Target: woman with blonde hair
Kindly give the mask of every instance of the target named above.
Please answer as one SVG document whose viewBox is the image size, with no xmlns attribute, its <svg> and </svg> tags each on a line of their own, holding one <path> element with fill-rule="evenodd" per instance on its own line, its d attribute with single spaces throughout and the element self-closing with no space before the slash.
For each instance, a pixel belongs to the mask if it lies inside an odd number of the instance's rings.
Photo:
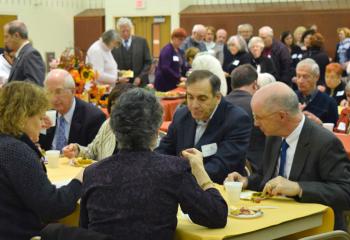
<svg viewBox="0 0 350 240">
<path fill-rule="evenodd" d="M 306 27 L 302 26 L 298 26 L 298 28 L 297 26 L 293 33 L 294 43 L 300 47 L 304 46 L 303 45 L 302 41 L 301 40 L 303 33 L 307 30 Z"/>
<path fill-rule="evenodd" d="M 39 135 L 42 125 L 42 121 L 49 106 L 49 102 L 48 97 L 44 89 L 28 82 L 17 82 L 15 81 L 5 85 L 0 90 L 0 193 L 0 236 L 13 240 L 17 240 L 30 239 L 31 237 L 39 235 L 40 230 L 44 227 L 44 223 L 62 218 L 72 213 L 80 196 L 82 176 L 83 172 L 82 170 L 69 184 L 58 189 L 50 181 L 46 173 L 46 169 L 43 163 L 43 156 L 35 144 L 39 139 Z"/>
</svg>

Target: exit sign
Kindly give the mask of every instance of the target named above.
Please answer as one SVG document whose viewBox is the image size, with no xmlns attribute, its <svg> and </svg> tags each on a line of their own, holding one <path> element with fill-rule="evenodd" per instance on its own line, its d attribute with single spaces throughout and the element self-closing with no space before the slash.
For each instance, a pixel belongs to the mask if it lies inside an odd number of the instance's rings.
<svg viewBox="0 0 350 240">
<path fill-rule="evenodd" d="M 145 8 L 145 0 L 135 0 L 135 8 L 137 9 L 141 9 Z"/>
</svg>

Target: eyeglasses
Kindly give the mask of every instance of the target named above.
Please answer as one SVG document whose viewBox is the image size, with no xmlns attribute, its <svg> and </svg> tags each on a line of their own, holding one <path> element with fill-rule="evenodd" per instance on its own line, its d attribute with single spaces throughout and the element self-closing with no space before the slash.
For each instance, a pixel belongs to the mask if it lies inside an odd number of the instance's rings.
<svg viewBox="0 0 350 240">
<path fill-rule="evenodd" d="M 67 90 L 73 90 L 70 88 L 58 88 L 54 90 L 49 90 L 47 91 L 49 96 L 62 96 L 65 92 Z"/>
</svg>

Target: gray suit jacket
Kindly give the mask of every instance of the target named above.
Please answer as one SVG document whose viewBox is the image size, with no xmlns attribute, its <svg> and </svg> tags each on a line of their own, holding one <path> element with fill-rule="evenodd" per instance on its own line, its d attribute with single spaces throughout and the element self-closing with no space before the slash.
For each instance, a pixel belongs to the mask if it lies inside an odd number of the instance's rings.
<svg viewBox="0 0 350 240">
<path fill-rule="evenodd" d="M 136 36 L 132 36 L 132 40 L 131 45 L 129 51 L 132 51 L 132 66 L 128 66 L 122 53 L 122 49 L 125 50 L 124 46 L 122 44 L 119 48 L 115 48 L 111 51 L 113 56 L 118 65 L 118 69 L 123 70 L 129 70 L 129 69 L 134 71 L 134 77 L 140 77 L 142 81 L 142 85 L 148 84 L 148 75 L 152 61 L 149 48 L 146 39 Z M 133 82 L 133 79 L 130 80 Z"/>
<path fill-rule="evenodd" d="M 8 82 L 19 80 L 17 81 L 22 81 L 27 80 L 35 83 L 43 87 L 43 82 L 45 78 L 45 65 L 41 56 L 39 52 L 35 49 L 34 49 L 30 43 L 27 43 L 20 51 L 18 56 L 15 60 L 10 73 Z"/>
<path fill-rule="evenodd" d="M 296 200 L 307 203 L 318 203 L 330 206 L 335 212 L 335 229 L 346 229 L 341 211 L 350 208 L 350 162 L 342 144 L 338 138 L 332 133 L 311 121 L 306 118 L 304 125 L 300 134 L 290 173 L 289 180 L 298 182 L 302 190 L 302 197 Z M 261 191 L 268 180 L 273 179 L 276 175 L 276 170 L 281 144 L 281 137 L 267 137 L 266 142 L 263 164 L 259 171 L 248 178 L 248 189 Z"/>
</svg>

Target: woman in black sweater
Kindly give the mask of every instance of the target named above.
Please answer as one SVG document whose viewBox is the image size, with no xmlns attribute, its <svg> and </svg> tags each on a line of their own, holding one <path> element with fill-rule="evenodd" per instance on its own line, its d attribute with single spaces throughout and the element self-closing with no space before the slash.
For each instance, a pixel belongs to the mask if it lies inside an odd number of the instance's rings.
<svg viewBox="0 0 350 240">
<path fill-rule="evenodd" d="M 14 81 L 0 89 L 0 190 L 0 239 L 23 240 L 27 240 L 34 236 L 39 235 L 40 230 L 44 227 L 44 223 L 50 221 L 59 219 L 68 215 L 74 211 L 77 201 L 80 197 L 82 172 L 73 180 L 69 184 L 58 189 L 50 182 L 47 176 L 41 153 L 34 143 L 38 141 L 43 118 L 49 105 L 47 95 L 43 89 L 29 82 L 18 82 Z"/>
</svg>

